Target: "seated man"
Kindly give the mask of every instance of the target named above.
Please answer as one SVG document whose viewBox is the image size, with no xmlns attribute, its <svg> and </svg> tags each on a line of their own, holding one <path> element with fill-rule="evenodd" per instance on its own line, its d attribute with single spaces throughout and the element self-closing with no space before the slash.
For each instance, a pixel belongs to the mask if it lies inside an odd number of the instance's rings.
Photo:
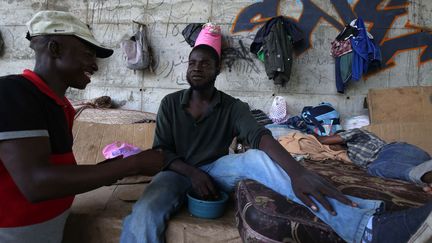
<svg viewBox="0 0 432 243">
<path fill-rule="evenodd" d="M 84 89 L 90 81 L 90 76 L 97 71 L 96 57 L 103 58 L 109 57 L 114 51 L 105 48 L 95 39 L 86 25 L 68 12 L 44 11 L 38 13 L 27 23 L 30 46 L 35 52 L 36 61 L 34 71 L 24 70 L 23 74 L 0 77 L 0 243 L 58 243 L 62 241 L 64 225 L 75 194 L 85 192 L 102 186 L 109 185 L 126 176 L 140 174 L 153 175 L 161 169 L 163 164 L 163 153 L 153 150 L 148 150 L 136 155 L 123 159 L 114 159 L 98 165 L 77 165 L 72 151 L 72 125 L 75 111 L 65 96 L 65 92 L 68 87 Z"/>
<path fill-rule="evenodd" d="M 157 117 L 154 147 L 162 149 L 166 157 L 164 170 L 155 176 L 133 208 L 133 212 L 125 218 L 121 238 L 122 243 L 143 242 L 154 243 L 163 242 L 167 220 L 178 210 L 184 201 L 187 191 L 192 189 L 203 198 L 217 197 L 218 188 L 227 191 L 232 191 L 239 180 L 248 178 L 258 181 L 293 201 L 308 207 L 320 218 L 329 225 L 344 239 L 349 242 L 361 242 L 369 221 L 373 232 L 373 240 L 377 241 L 384 236 L 388 242 L 396 242 L 408 239 L 425 219 L 432 208 L 432 203 L 417 209 L 395 213 L 390 217 L 386 214 L 373 216 L 381 206 L 382 202 L 351 197 L 350 200 L 333 187 L 329 182 L 304 168 L 292 158 L 288 152 L 273 138 L 268 130 L 257 124 L 246 104 L 218 90 L 214 86 L 219 71 L 221 43 L 220 38 L 220 29 L 212 25 L 206 25 L 197 38 L 195 46 L 189 56 L 187 79 L 191 87 L 168 95 L 162 100 Z M 229 145 L 235 136 L 250 144 L 253 148 L 242 154 L 228 154 Z"/>
<path fill-rule="evenodd" d="M 357 165 L 366 169 L 369 174 L 385 178 L 390 178 L 403 180 L 415 183 L 422 186 L 424 191 L 432 194 L 432 158 L 427 152 L 413 145 L 401 142 L 387 143 L 372 133 L 363 129 L 353 129 L 330 136 L 316 137 L 322 144 L 331 145 L 346 145 L 349 158 Z"/>
</svg>

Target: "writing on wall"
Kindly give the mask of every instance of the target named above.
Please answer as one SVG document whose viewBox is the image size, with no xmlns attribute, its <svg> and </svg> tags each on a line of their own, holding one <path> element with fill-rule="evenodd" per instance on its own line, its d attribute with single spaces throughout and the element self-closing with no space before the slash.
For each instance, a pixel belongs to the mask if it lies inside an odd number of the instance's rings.
<svg viewBox="0 0 432 243">
<path fill-rule="evenodd" d="M 396 19 L 400 16 L 408 14 L 409 3 L 413 1 L 403 0 L 391 0 L 384 6 L 382 6 L 382 0 L 358 0 L 353 6 L 350 0 L 332 0 L 331 3 L 336 10 L 341 20 L 336 19 L 319 7 L 311 0 L 296 0 L 303 5 L 302 13 L 298 19 L 291 18 L 303 31 L 305 35 L 305 44 L 296 50 L 296 54 L 300 55 L 312 47 L 310 39 L 315 27 L 316 27 L 322 19 L 329 23 L 340 31 L 343 29 L 344 25 L 348 24 L 358 16 L 362 17 L 365 23 L 369 23 L 369 32 L 373 35 L 376 42 L 379 46 L 382 53 L 382 59 L 383 67 L 388 68 L 395 65 L 394 56 L 400 52 L 415 49 L 421 49 L 418 59 L 419 66 L 420 65 L 432 60 L 432 31 L 409 23 L 405 24 L 405 28 L 412 30 L 409 33 L 390 38 L 388 36 L 388 31 L 392 29 Z M 232 34 L 245 31 L 252 31 L 273 17 L 278 16 L 280 11 L 280 0 L 262 0 L 264 1 L 254 3 L 242 9 L 237 15 L 231 29 Z"/>
</svg>

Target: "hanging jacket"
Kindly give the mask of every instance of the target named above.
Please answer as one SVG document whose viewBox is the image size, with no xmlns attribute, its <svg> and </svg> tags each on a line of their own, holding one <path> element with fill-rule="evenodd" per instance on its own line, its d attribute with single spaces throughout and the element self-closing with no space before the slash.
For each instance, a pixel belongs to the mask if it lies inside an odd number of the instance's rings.
<svg viewBox="0 0 432 243">
<path fill-rule="evenodd" d="M 289 81 L 290 77 L 293 57 L 293 49 L 292 38 L 284 27 L 282 19 L 278 19 L 275 24 L 273 24 L 267 36 L 265 36 L 263 44 L 264 58 L 265 70 L 267 75 L 269 79 L 273 79 L 275 84 L 283 84 Z"/>
<path fill-rule="evenodd" d="M 302 31 L 293 21 L 288 18 L 282 16 L 278 16 L 271 19 L 267 21 L 265 25 L 260 28 L 257 32 L 253 41 L 250 47 L 250 51 L 255 54 L 257 55 L 258 52 L 261 48 L 264 42 L 265 37 L 268 35 L 272 27 L 276 22 L 281 21 L 282 21 L 284 27 L 287 32 L 291 37 L 294 44 L 295 46 L 298 42 L 299 44 L 304 39 L 304 35 Z"/>
<path fill-rule="evenodd" d="M 368 66 L 375 62 L 381 62 L 381 55 L 380 51 L 378 47 L 374 42 L 368 35 L 363 21 L 360 16 L 357 20 L 356 25 L 359 31 L 358 35 L 352 38 L 351 37 L 351 42 L 353 53 L 354 53 L 352 61 L 352 79 L 356 80 L 360 80 L 363 74 L 367 73 L 368 69 Z"/>
</svg>

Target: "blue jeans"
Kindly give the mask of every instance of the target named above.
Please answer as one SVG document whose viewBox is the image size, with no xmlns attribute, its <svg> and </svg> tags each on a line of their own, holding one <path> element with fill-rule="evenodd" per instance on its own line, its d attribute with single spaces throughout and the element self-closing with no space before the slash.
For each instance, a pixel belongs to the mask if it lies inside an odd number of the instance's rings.
<svg viewBox="0 0 432 243">
<path fill-rule="evenodd" d="M 153 243 L 164 242 L 164 234 L 166 223 L 172 214 L 177 211 L 184 201 L 186 192 L 191 188 L 190 179 L 171 171 L 164 171 L 156 175 L 146 189 L 141 197 L 134 206 L 131 214 L 125 218 L 121 238 L 121 243 L 144 242 Z M 222 157 L 210 164 L 199 167 L 210 175 L 221 189 L 228 192 L 233 191 L 237 182 L 243 179 L 254 179 L 297 203 L 304 205 L 295 195 L 291 186 L 290 178 L 285 171 L 262 151 L 251 149 L 245 153 L 228 155 Z M 359 205 L 356 209 L 328 197 L 330 203 L 338 214 L 334 217 L 324 209 L 320 204 L 315 201 L 320 208 L 319 212 L 312 212 L 333 228 L 338 235 L 348 242 L 360 242 L 366 225 L 369 219 L 382 205 L 382 201 L 370 200 L 348 197 Z"/>
<path fill-rule="evenodd" d="M 421 177 L 427 172 L 432 171 L 432 163 L 431 156 L 423 150 L 413 145 L 400 142 L 395 143 L 391 143 L 384 146 L 380 151 L 376 159 L 368 165 L 367 170 L 369 174 L 380 177 L 398 179 L 413 182 L 420 185 L 425 184 L 421 181 Z"/>
</svg>

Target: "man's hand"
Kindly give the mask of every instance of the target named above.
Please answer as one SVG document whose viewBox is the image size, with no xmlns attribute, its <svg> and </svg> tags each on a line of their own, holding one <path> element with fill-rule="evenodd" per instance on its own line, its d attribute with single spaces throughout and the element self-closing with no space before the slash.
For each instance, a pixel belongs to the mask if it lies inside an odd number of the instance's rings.
<svg viewBox="0 0 432 243">
<path fill-rule="evenodd" d="M 329 182 L 323 178 L 301 166 L 298 162 L 294 160 L 290 154 L 283 148 L 281 144 L 268 135 L 265 135 L 261 137 L 260 148 L 265 152 L 284 169 L 286 173 L 290 176 L 293 190 L 296 195 L 302 202 L 313 210 L 318 212 L 318 206 L 313 202 L 312 198 L 314 198 L 328 210 L 332 215 L 336 215 L 336 213 L 326 198 L 327 197 L 333 198 L 345 204 L 356 207 L 357 205 L 351 201 L 338 190 Z"/>
<path fill-rule="evenodd" d="M 192 186 L 194 192 L 200 199 L 207 200 L 213 200 L 218 198 L 218 192 L 211 177 L 205 172 L 200 169 L 185 163 L 181 159 L 177 159 L 170 164 L 168 168 L 169 169 L 190 178 Z"/>
<path fill-rule="evenodd" d="M 213 200 L 218 198 L 218 193 L 215 186 L 214 185 L 213 181 L 209 175 L 200 169 L 196 168 L 191 174 L 190 177 L 192 185 L 192 187 L 194 191 L 201 199 L 208 200 Z"/>
<path fill-rule="evenodd" d="M 345 204 L 350 206 L 357 207 L 357 205 L 350 200 L 337 189 L 328 181 L 322 177 L 306 169 L 305 168 L 302 172 L 291 176 L 292 187 L 294 192 L 301 201 L 315 211 L 319 211 L 318 206 L 313 202 L 312 197 L 316 199 L 319 203 L 323 205 L 325 209 L 333 215 L 337 214 L 333 208 L 330 204 L 326 197 L 330 197 L 335 199 Z"/>
</svg>

